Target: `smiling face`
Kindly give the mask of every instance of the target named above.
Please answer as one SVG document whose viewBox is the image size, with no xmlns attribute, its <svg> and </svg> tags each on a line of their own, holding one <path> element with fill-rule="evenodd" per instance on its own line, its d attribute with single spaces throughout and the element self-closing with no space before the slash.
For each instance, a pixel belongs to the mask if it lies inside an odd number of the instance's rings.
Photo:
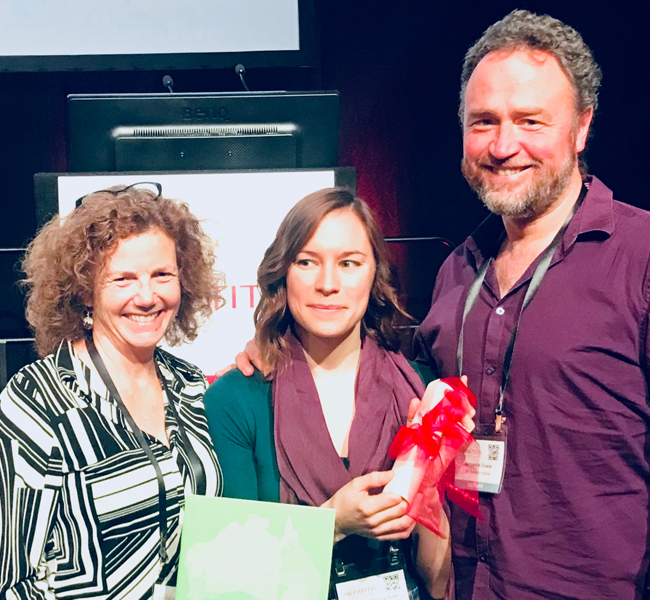
<svg viewBox="0 0 650 600">
<path fill-rule="evenodd" d="M 374 279 L 376 265 L 372 248 L 363 224 L 351 209 L 339 209 L 329 213 L 323 218 L 315 232 L 299 253 L 287 273 L 286 282 L 288 307 L 295 321 L 296 328 L 303 345 L 307 345 L 309 336 L 339 343 L 352 335 L 360 337 L 361 322 L 366 311 Z"/>
<path fill-rule="evenodd" d="M 162 338 L 180 306 L 181 298 L 175 243 L 167 234 L 158 229 L 154 229 L 120 241 L 108 260 L 95 285 L 93 308 L 93 337 L 99 346 L 105 341 L 125 356 L 149 356 Z"/>
<path fill-rule="evenodd" d="M 584 150 L 593 112 L 590 108 L 580 115 L 576 114 L 576 102 L 572 85 L 554 57 L 542 50 L 493 51 L 480 61 L 469 79 L 465 94 L 463 123 L 464 141 L 463 174 L 491 211 L 506 216 L 528 219 L 542 215 L 562 196 L 572 182 L 579 182 L 578 154 Z"/>
</svg>

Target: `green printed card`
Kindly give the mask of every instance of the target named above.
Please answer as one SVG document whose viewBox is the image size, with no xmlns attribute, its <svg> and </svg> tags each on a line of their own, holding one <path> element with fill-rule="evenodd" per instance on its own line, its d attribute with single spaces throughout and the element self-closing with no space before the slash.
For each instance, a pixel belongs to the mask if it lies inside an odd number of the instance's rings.
<svg viewBox="0 0 650 600">
<path fill-rule="evenodd" d="M 180 560 L 175 600 L 327 600 L 334 531 L 335 510 L 313 507 L 223 498 L 187 496 L 181 540 Z"/>
</svg>

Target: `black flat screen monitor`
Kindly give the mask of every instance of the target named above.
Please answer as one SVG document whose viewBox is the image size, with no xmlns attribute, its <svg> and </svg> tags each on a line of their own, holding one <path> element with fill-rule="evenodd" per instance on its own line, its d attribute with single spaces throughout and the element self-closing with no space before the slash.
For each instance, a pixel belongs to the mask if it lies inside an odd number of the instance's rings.
<svg viewBox="0 0 650 600">
<path fill-rule="evenodd" d="M 313 91 L 309 92 L 269 92 L 162 94 L 68 95 L 68 144 L 70 167 L 73 172 L 163 171 L 311 168 L 334 168 L 338 162 L 339 94 L 334 91 Z"/>
</svg>

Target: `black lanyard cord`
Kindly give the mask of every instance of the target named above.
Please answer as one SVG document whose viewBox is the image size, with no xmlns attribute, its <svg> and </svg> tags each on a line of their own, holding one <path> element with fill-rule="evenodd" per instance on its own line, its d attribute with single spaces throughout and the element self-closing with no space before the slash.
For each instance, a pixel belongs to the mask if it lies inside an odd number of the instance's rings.
<svg viewBox="0 0 650 600">
<path fill-rule="evenodd" d="M 497 423 L 500 424 L 504 401 L 505 390 L 509 380 L 513 352 L 522 315 L 538 291 L 551 263 L 553 256 L 561 241 L 572 219 L 585 197 L 588 188 L 583 186 L 579 197 L 562 226 L 549 245 L 544 251 L 532 276 L 510 338 L 504 357 L 498 403 L 494 413 L 497 417 Z M 464 331 L 466 319 L 477 300 L 489 266 L 493 261 L 493 255 L 485 260 L 479 269 L 473 282 L 469 289 L 464 308 L 457 351 L 458 376 L 463 375 L 463 353 Z"/>
<path fill-rule="evenodd" d="M 206 475 L 204 467 L 188 437 L 175 406 L 171 395 L 168 390 L 165 378 L 163 377 L 157 364 L 156 365 L 156 371 L 162 386 L 166 393 L 169 399 L 169 406 L 176 420 L 178 432 L 181 439 L 181 447 L 184 449 L 187 460 L 191 466 L 190 473 L 194 475 L 194 493 L 197 495 L 205 495 L 207 490 L 207 484 Z"/>
<path fill-rule="evenodd" d="M 159 553 L 160 558 L 164 565 L 168 559 L 167 548 L 168 533 L 167 518 L 167 503 L 165 483 L 160 466 L 143 433 L 136 424 L 122 400 L 107 369 L 103 360 L 99 354 L 92 338 L 92 334 L 87 334 L 86 339 L 86 346 L 92 361 L 113 400 L 117 405 L 146 455 L 153 466 L 156 476 L 158 487 L 160 540 Z M 195 477 L 195 493 L 204 495 L 206 491 L 206 477 L 203 465 L 193 448 L 182 425 L 171 396 L 168 394 L 168 405 L 175 416 L 181 441 Z M 166 384 L 156 364 L 156 370 L 164 391 L 167 392 Z"/>
</svg>

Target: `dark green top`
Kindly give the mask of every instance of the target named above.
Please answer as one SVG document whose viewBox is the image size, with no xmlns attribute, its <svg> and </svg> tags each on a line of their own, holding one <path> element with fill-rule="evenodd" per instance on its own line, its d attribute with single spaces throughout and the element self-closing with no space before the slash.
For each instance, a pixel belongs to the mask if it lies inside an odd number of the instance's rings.
<svg viewBox="0 0 650 600">
<path fill-rule="evenodd" d="M 279 502 L 279 484 L 280 478 L 276 457 L 273 428 L 272 387 L 257 370 L 252 377 L 245 377 L 239 370 L 234 369 L 213 383 L 208 389 L 204 397 L 205 406 L 210 432 L 223 473 L 224 483 L 223 496 L 234 498 Z M 410 363 L 425 384 L 434 379 L 433 374 L 425 365 Z"/>
</svg>

